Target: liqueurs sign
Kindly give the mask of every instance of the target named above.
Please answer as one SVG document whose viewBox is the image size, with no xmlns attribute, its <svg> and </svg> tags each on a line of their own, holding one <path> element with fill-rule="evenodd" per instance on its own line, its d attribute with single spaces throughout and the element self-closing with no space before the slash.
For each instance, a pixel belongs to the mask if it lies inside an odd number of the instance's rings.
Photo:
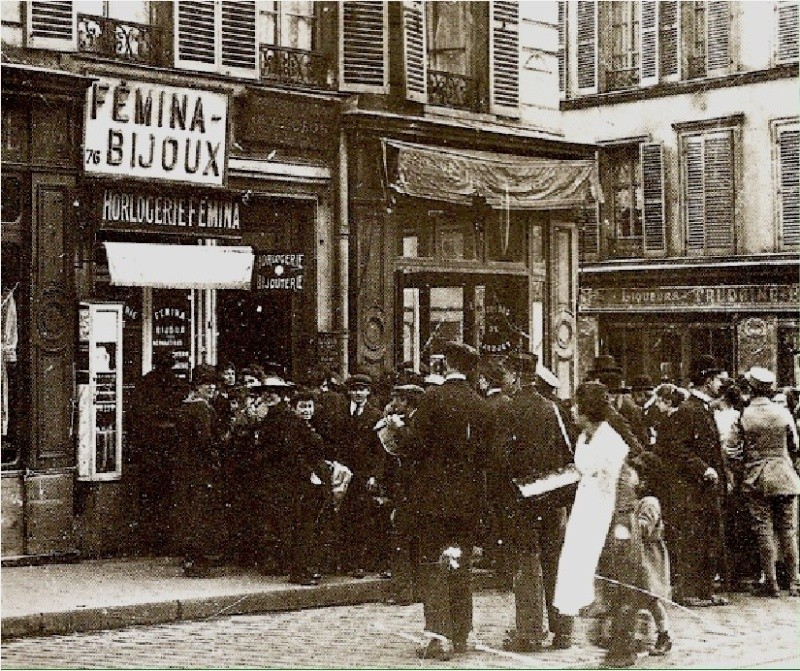
<svg viewBox="0 0 800 671">
<path fill-rule="evenodd" d="M 222 186 L 225 174 L 228 100 L 226 94 L 155 84 L 102 78 L 90 87 L 87 98 L 84 165 L 86 172 Z"/>
</svg>

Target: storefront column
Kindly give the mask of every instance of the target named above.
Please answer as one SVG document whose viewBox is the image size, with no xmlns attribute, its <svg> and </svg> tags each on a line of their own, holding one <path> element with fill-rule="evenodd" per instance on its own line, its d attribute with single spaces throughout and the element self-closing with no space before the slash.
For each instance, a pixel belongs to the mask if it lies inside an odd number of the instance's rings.
<svg viewBox="0 0 800 671">
<path fill-rule="evenodd" d="M 349 221 L 348 162 L 347 144 L 345 132 L 341 130 L 339 140 L 339 168 L 338 172 L 339 216 L 337 230 L 337 243 L 338 253 L 335 257 L 335 266 L 338 271 L 334 285 L 336 293 L 334 299 L 334 331 L 338 332 L 341 342 L 342 359 L 340 372 L 343 378 L 348 377 L 349 349 L 349 302 L 348 298 L 349 288 L 349 246 L 350 230 Z"/>
<path fill-rule="evenodd" d="M 777 364 L 777 318 L 769 315 L 761 315 L 736 319 L 737 357 L 737 369 L 743 372 L 748 370 L 753 366 L 761 366 L 775 372 Z"/>
</svg>

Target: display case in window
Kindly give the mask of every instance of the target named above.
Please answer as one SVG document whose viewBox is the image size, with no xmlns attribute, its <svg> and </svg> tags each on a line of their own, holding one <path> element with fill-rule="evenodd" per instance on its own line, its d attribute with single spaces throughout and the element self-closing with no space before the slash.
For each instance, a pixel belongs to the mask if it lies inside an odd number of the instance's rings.
<svg viewBox="0 0 800 671">
<path fill-rule="evenodd" d="M 123 349 L 122 345 L 123 307 L 122 303 L 110 303 L 89 302 L 80 304 L 77 370 L 78 426 L 78 479 L 85 481 L 106 481 L 120 479 L 122 470 L 122 389 Z"/>
</svg>

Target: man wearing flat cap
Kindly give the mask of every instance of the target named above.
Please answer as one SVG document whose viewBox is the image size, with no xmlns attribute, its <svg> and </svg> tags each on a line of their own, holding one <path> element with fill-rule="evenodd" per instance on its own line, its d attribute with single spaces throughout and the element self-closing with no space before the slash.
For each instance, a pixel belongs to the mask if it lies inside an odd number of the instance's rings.
<svg viewBox="0 0 800 671">
<path fill-rule="evenodd" d="M 358 578 L 363 578 L 367 571 L 379 570 L 379 555 L 384 554 L 386 549 L 388 528 L 381 524 L 374 497 L 377 493 L 378 483 L 383 473 L 385 454 L 374 428 L 382 414 L 382 410 L 376 406 L 371 396 L 372 378 L 364 373 L 356 373 L 346 380 L 348 403 L 340 409 L 345 414 L 335 419 L 337 435 L 336 439 L 335 460 L 348 467 L 353 475 L 340 510 L 341 530 L 341 551 L 340 558 L 343 568 Z"/>
<path fill-rule="evenodd" d="M 515 531 L 511 540 L 514 559 L 514 583 L 516 627 L 509 632 L 504 644 L 505 649 L 516 652 L 530 652 L 542 649 L 546 633 L 544 626 L 545 607 L 550 630 L 554 635 L 551 648 L 564 649 L 571 647 L 574 619 L 561 614 L 552 606 L 567 514 L 566 507 L 555 506 L 545 513 L 535 510 L 528 501 L 516 501 L 510 512 L 509 527 Z M 530 480 L 561 469 L 573 461 L 571 440 L 555 403 L 537 392 L 537 356 L 523 351 L 515 359 L 520 388 L 512 398 L 510 421 L 513 437 L 506 454 L 507 486 L 513 487 L 512 479 Z"/>
<path fill-rule="evenodd" d="M 726 480 L 719 434 L 711 402 L 719 395 L 722 369 L 711 355 L 701 355 L 692 361 L 690 371 L 691 388 L 689 397 L 673 415 L 675 433 L 671 454 L 660 455 L 671 472 L 668 476 L 680 507 L 678 520 L 672 520 L 678 526 L 676 547 L 670 549 L 673 560 L 675 577 L 674 586 L 678 598 L 682 598 L 687 606 L 726 605 L 728 600 L 715 593 L 715 575 L 723 575 L 721 519 L 722 504 L 726 491 Z"/>
<path fill-rule="evenodd" d="M 758 545 L 761 567 L 765 577 L 762 595 L 775 598 L 780 594 L 776 571 L 776 547 L 781 547 L 783 562 L 789 574 L 789 595 L 800 596 L 800 576 L 798 572 L 797 500 L 800 493 L 800 479 L 793 466 L 798 453 L 798 438 L 795 423 L 790 411 L 771 400 L 776 379 L 772 372 L 762 367 L 752 367 L 747 375 L 752 391 L 752 401 L 742 412 L 741 423 L 744 438 L 742 490 L 745 495 Z"/>
<path fill-rule="evenodd" d="M 481 508 L 483 474 L 488 422 L 484 403 L 467 379 L 475 373 L 478 360 L 477 350 L 467 345 L 450 341 L 444 348 L 447 371 L 443 385 L 429 388 L 414 418 L 415 437 L 409 451 L 413 476 L 409 491 L 409 505 L 415 516 L 420 536 L 420 575 L 426 630 L 429 640 L 420 653 L 423 657 L 449 659 L 452 653 L 466 651 L 468 633 L 472 630 L 472 598 L 469 563 L 476 536 Z"/>
</svg>

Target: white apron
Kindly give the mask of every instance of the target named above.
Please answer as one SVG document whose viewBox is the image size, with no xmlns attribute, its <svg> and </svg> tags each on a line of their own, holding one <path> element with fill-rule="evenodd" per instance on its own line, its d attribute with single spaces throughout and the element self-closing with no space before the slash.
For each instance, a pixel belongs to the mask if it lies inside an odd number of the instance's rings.
<svg viewBox="0 0 800 671">
<path fill-rule="evenodd" d="M 615 508 L 617 481 L 629 447 L 616 431 L 603 421 L 587 443 L 585 432 L 581 434 L 577 442 L 575 454 L 575 464 L 581 475 L 571 513 L 568 520 L 560 559 L 553 603 L 562 615 L 577 616 L 580 610 L 595 600 L 594 578 Z"/>
</svg>

